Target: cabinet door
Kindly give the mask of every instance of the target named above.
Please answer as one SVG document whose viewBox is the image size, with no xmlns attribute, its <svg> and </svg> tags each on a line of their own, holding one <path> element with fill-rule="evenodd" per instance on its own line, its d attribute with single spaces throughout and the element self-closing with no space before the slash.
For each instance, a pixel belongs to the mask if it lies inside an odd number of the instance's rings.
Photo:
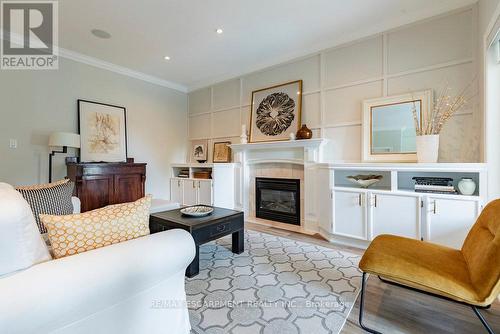
<svg viewBox="0 0 500 334">
<path fill-rule="evenodd" d="M 421 239 L 420 216 L 420 197 L 414 196 L 406 196 L 372 193 L 370 197 L 371 235 L 372 239 L 381 234 L 389 234 L 418 239 Z"/>
<path fill-rule="evenodd" d="M 196 205 L 197 203 L 197 181 L 193 180 L 183 180 L 182 185 L 183 183 L 183 202 L 182 204 L 187 206 L 192 205 Z"/>
<path fill-rule="evenodd" d="M 435 198 L 429 197 L 427 200 L 427 209 L 426 232 L 425 240 L 431 242 L 458 249 L 460 249 L 468 233 L 475 221 L 479 212 L 480 203 L 477 201 L 470 201 L 449 199 Z"/>
<path fill-rule="evenodd" d="M 116 204 L 136 201 L 144 196 L 143 175 L 139 174 L 124 174 L 120 175 L 114 175 L 114 198 L 113 202 Z"/>
<path fill-rule="evenodd" d="M 113 204 L 114 190 L 114 179 L 113 175 L 90 175 L 82 177 L 81 191 L 77 192 L 81 202 L 81 212 L 85 212 Z"/>
<path fill-rule="evenodd" d="M 366 193 L 353 191 L 342 191 L 336 190 L 333 195 L 334 197 L 334 211 L 333 234 L 348 237 L 365 240 L 367 240 L 367 226 L 365 202 Z"/>
<path fill-rule="evenodd" d="M 213 205 L 212 196 L 212 180 L 200 180 L 196 181 L 198 185 L 198 199 L 197 204 L 208 205 L 210 206 Z"/>
<path fill-rule="evenodd" d="M 182 186 L 183 180 L 177 179 L 172 178 L 170 182 L 171 188 L 170 186 L 171 192 L 171 201 L 177 202 L 177 203 L 181 204 L 183 203 L 183 199 L 182 190 L 183 190 Z"/>
</svg>

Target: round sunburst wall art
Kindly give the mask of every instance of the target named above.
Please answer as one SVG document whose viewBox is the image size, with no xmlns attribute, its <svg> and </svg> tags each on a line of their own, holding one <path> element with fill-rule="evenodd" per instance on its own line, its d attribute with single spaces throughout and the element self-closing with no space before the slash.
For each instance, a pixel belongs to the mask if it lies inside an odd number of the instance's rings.
<svg viewBox="0 0 500 334">
<path fill-rule="evenodd" d="M 302 81 L 300 80 L 284 84 L 255 91 L 252 94 L 252 103 L 250 133 L 250 142 L 257 142 L 283 140 L 288 140 L 291 133 L 296 133 L 301 123 L 300 117 L 301 107 Z"/>
<path fill-rule="evenodd" d="M 256 113 L 256 127 L 264 134 L 271 136 L 276 136 L 281 134 L 290 127 L 295 117 L 294 113 L 295 103 L 286 93 L 278 92 L 269 95 L 260 103 Z"/>
</svg>

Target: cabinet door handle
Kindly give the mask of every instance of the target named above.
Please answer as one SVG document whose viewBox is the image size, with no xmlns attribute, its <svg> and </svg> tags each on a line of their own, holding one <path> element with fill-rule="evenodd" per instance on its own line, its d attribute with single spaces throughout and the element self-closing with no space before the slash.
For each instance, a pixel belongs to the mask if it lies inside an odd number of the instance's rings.
<svg viewBox="0 0 500 334">
<path fill-rule="evenodd" d="M 362 204 L 362 194 L 360 193 L 358 197 L 358 204 L 361 208 Z"/>
<path fill-rule="evenodd" d="M 437 200 L 434 200 L 433 205 L 433 214 L 437 214 Z"/>
<path fill-rule="evenodd" d="M 201 188 L 201 181 L 198 181 L 198 188 Z"/>
<path fill-rule="evenodd" d="M 195 181 L 192 181 L 193 188 L 196 188 L 195 183 Z"/>
<path fill-rule="evenodd" d="M 374 195 L 374 207 L 377 208 L 377 195 Z"/>
<path fill-rule="evenodd" d="M 181 185 L 181 183 L 179 179 L 178 181 L 178 187 L 182 186 Z"/>
</svg>

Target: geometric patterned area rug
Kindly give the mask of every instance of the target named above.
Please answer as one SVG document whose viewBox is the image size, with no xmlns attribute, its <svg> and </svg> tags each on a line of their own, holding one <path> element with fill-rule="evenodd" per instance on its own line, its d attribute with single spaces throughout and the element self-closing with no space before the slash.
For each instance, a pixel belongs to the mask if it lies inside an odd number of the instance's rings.
<svg viewBox="0 0 500 334">
<path fill-rule="evenodd" d="M 357 266 L 361 256 L 345 251 L 341 251 L 254 231 L 246 231 L 245 236 L 245 252 L 238 255 L 231 252 L 231 235 L 200 246 L 200 274 L 190 279 L 186 279 L 186 289 L 192 333 L 215 334 L 223 333 L 242 334 L 306 334 L 339 333 L 344 325 L 359 292 L 361 274 Z"/>
</svg>

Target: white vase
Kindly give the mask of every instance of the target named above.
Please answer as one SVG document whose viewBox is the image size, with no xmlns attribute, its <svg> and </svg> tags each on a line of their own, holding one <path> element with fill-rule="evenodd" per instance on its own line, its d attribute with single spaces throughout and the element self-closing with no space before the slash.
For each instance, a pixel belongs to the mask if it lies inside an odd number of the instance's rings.
<svg viewBox="0 0 500 334">
<path fill-rule="evenodd" d="M 425 135 L 416 137 L 417 159 L 419 163 L 435 163 L 438 161 L 439 143 L 439 135 Z"/>
<path fill-rule="evenodd" d="M 462 178 L 460 182 L 459 180 L 458 187 L 458 188 L 461 194 L 464 195 L 473 195 L 476 189 L 476 183 L 470 178 Z"/>
</svg>

